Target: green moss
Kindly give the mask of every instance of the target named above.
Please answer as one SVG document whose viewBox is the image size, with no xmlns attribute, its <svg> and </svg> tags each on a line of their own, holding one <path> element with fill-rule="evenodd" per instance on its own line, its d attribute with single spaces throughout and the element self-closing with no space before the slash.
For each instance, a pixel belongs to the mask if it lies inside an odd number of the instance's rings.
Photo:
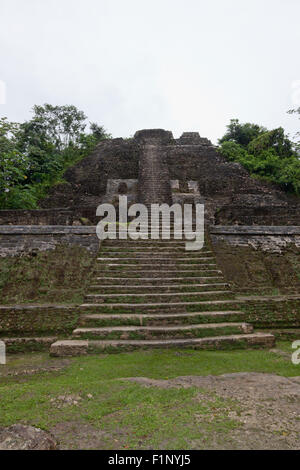
<svg viewBox="0 0 300 470">
<path fill-rule="evenodd" d="M 213 247 L 217 262 L 221 269 L 227 281 L 231 283 L 233 287 L 237 292 L 244 293 L 250 293 L 254 295 L 273 294 L 296 293 L 300 291 L 300 250 L 294 245 L 290 245 L 284 249 L 281 254 L 265 252 L 261 250 L 256 250 L 248 246 L 234 246 L 224 243 L 218 242 Z"/>
<path fill-rule="evenodd" d="M 0 303 L 5 304 L 40 303 L 82 303 L 84 293 L 90 283 L 90 279 L 94 272 L 94 256 L 89 253 L 86 249 L 80 247 L 59 245 L 55 249 L 15 258 L 0 258 Z"/>
</svg>

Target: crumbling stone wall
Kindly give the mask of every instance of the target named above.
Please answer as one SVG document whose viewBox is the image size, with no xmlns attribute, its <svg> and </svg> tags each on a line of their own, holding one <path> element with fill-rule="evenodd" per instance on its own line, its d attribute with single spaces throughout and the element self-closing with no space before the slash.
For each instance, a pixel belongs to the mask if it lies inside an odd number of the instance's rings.
<svg viewBox="0 0 300 470">
<path fill-rule="evenodd" d="M 298 248 L 300 248 L 300 226 L 210 226 L 210 237 L 213 245 L 224 242 L 233 246 L 250 246 L 256 249 L 277 253 L 279 253 L 290 244 L 294 244 Z"/>
<path fill-rule="evenodd" d="M 76 245 L 83 247 L 92 252 L 96 253 L 99 249 L 99 240 L 96 234 L 95 227 L 65 226 L 0 226 L 0 256 L 13 256 L 28 253 L 53 249 L 59 244 Z"/>
<path fill-rule="evenodd" d="M 135 139 L 112 139 L 100 143 L 91 155 L 85 158 L 67 170 L 63 177 L 68 183 L 53 187 L 47 198 L 41 201 L 41 207 L 47 208 L 66 207 L 71 208 L 81 206 L 97 207 L 102 201 L 102 199 L 106 192 L 107 182 L 108 179 L 138 179 L 138 170 L 140 150 L 140 145 Z"/>
<path fill-rule="evenodd" d="M 292 202 L 282 201 L 280 205 L 274 201 L 269 201 L 266 197 L 263 201 L 259 201 L 257 197 L 253 204 L 254 198 L 247 194 L 247 198 L 240 197 L 232 200 L 230 203 L 224 205 L 214 213 L 214 223 L 217 225 L 264 225 L 281 226 L 285 225 L 294 226 L 300 225 L 300 211 L 299 205 L 296 204 L 297 201 L 290 200 Z"/>
<path fill-rule="evenodd" d="M 96 207 L 77 207 L 70 209 L 58 208 L 52 209 L 30 210 L 0 210 L 0 225 L 75 225 L 95 225 L 99 219 L 96 216 Z"/>
<path fill-rule="evenodd" d="M 238 163 L 227 161 L 208 140 L 196 136 L 197 133 L 184 133 L 182 137 L 174 141 L 173 145 L 168 145 L 168 162 L 170 177 L 182 181 L 194 180 L 198 182 L 200 195 L 204 198 L 207 218 L 212 224 L 221 224 L 225 225 L 238 224 L 250 225 L 254 224 L 269 225 L 273 219 L 276 225 L 300 224 L 300 198 L 289 196 L 272 184 L 260 181 L 251 177 L 245 168 Z M 276 218 L 280 222 L 275 222 Z"/>
</svg>

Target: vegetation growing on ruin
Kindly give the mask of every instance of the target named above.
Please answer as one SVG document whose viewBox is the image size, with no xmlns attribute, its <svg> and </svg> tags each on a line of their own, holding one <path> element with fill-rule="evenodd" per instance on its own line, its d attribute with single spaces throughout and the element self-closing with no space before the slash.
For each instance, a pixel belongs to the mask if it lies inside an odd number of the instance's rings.
<svg viewBox="0 0 300 470">
<path fill-rule="evenodd" d="M 232 289 L 241 294 L 262 295 L 268 294 L 273 295 L 279 294 L 280 295 L 298 293 L 300 288 L 300 253 L 298 248 L 292 244 L 281 251 L 281 253 L 270 253 L 266 251 L 256 250 L 249 246 L 231 246 L 225 243 L 216 243 L 214 247 L 217 262 L 225 276 L 226 280 L 230 283 Z"/>
<path fill-rule="evenodd" d="M 90 277 L 93 273 L 94 257 L 84 248 L 73 246 L 66 246 L 60 245 L 54 250 L 49 250 L 42 252 L 35 253 L 20 257 L 14 257 L 0 258 L 0 303 L 4 304 L 43 303 L 78 303 L 82 302 L 84 293 L 89 282 Z"/>
<path fill-rule="evenodd" d="M 249 171 L 252 176 L 258 177 L 279 185 L 284 191 L 293 193 L 300 194 L 300 162 L 298 152 L 299 145 L 292 142 L 281 127 L 270 131 L 256 124 L 248 123 L 241 124 L 238 119 L 232 119 L 225 134 L 219 141 L 221 154 L 231 161 L 239 162 Z M 300 108 L 297 110 L 292 110 L 291 113 L 300 113 Z"/>
<path fill-rule="evenodd" d="M 67 168 L 91 153 L 99 141 L 111 137 L 104 128 L 95 123 L 90 123 L 90 130 L 86 131 L 86 122 L 87 118 L 83 112 L 71 105 L 59 106 L 53 106 L 49 104 L 33 107 L 33 117 L 29 120 L 22 123 L 9 122 L 6 118 L 0 118 L 0 209 L 34 209 L 38 207 L 38 201 L 45 196 L 51 185 L 62 181 L 62 176 Z"/>
</svg>

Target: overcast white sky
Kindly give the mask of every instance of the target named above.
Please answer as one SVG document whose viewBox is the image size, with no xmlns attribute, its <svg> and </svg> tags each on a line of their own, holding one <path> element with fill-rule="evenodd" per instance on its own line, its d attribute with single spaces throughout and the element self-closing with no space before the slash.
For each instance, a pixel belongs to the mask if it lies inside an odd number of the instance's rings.
<svg viewBox="0 0 300 470">
<path fill-rule="evenodd" d="M 0 78 L 6 85 L 6 104 L 0 104 L 0 116 L 6 116 L 11 120 L 20 121 L 30 118 L 30 110 L 34 104 L 74 104 L 85 112 L 91 120 L 103 125 L 116 137 L 132 135 L 137 129 L 159 127 L 172 130 L 176 137 L 184 131 L 198 131 L 215 142 L 224 132 L 230 118 L 259 123 L 270 128 L 282 126 L 293 135 L 300 125 L 295 117 L 286 114 L 287 110 L 300 104 L 300 0 L 73 0 L 0 0 Z"/>
</svg>

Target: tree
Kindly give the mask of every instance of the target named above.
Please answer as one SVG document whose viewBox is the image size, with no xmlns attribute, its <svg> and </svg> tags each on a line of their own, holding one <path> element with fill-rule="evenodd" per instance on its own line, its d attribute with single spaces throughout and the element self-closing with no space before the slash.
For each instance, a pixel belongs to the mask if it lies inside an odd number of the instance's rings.
<svg viewBox="0 0 300 470">
<path fill-rule="evenodd" d="M 27 173 L 29 165 L 29 162 L 25 155 L 20 152 L 17 147 L 19 129 L 19 125 L 16 123 L 10 122 L 5 118 L 1 118 L 0 121 L 0 207 L 10 206 L 8 202 L 14 189 L 25 182 L 27 179 Z"/>
<path fill-rule="evenodd" d="M 224 136 L 219 140 L 219 145 L 226 141 L 232 141 L 246 148 L 251 141 L 267 130 L 265 128 L 256 124 L 248 123 L 241 124 L 238 119 L 231 119 L 230 123 L 227 127 L 227 130 Z"/>
<path fill-rule="evenodd" d="M 300 131 L 298 131 L 295 136 L 296 139 L 299 139 L 295 144 L 295 149 L 298 155 L 300 155 L 300 135 Z M 299 108 L 289 110 L 288 113 L 289 114 L 298 114 L 298 118 L 300 119 L 300 107 L 297 107 Z"/>
<path fill-rule="evenodd" d="M 92 135 L 96 140 L 98 142 L 105 139 L 110 138 L 111 138 L 111 134 L 107 133 L 103 126 L 101 126 L 94 122 L 91 122 L 90 124 L 90 128 Z"/>
<path fill-rule="evenodd" d="M 254 139 L 248 144 L 248 152 L 252 154 L 257 155 L 261 152 L 269 149 L 273 149 L 277 155 L 283 158 L 291 156 L 293 153 L 293 144 L 285 134 L 284 129 L 281 127 L 270 131 L 265 132 Z"/>
<path fill-rule="evenodd" d="M 239 124 L 237 120 L 232 120 L 224 137 L 219 140 L 221 144 L 219 148 L 220 153 L 229 161 L 236 161 L 243 165 L 251 174 L 280 185 L 283 190 L 300 194 L 300 161 L 294 150 L 294 145 L 285 134 L 282 127 L 269 131 L 257 125 Z M 245 134 L 249 138 L 252 132 L 253 137 L 246 146 Z M 252 131 L 248 132 L 250 128 Z"/>
<path fill-rule="evenodd" d="M 62 150 L 67 147 L 70 143 L 74 144 L 78 141 L 80 136 L 84 131 L 86 126 L 85 122 L 87 118 L 83 112 L 79 110 L 73 105 L 55 106 L 46 103 L 42 106 L 38 105 L 33 106 L 34 116 L 28 123 L 24 123 L 23 127 L 26 133 L 26 128 L 33 126 L 38 133 L 55 146 L 57 150 Z"/>
<path fill-rule="evenodd" d="M 19 130 L 20 126 L 19 124 L 13 122 L 9 122 L 5 116 L 4 118 L 0 118 L 0 154 L 8 152 L 14 149 L 16 145 Z"/>
<path fill-rule="evenodd" d="M 11 188 L 18 184 L 23 183 L 27 178 L 26 174 L 29 162 L 23 155 L 14 150 L 4 153 L 0 152 L 0 194 L 3 195 L 9 192 Z"/>
<path fill-rule="evenodd" d="M 95 123 L 91 123 L 89 133 L 85 132 L 86 126 L 86 115 L 74 106 L 53 106 L 49 104 L 41 106 L 34 106 L 32 119 L 21 124 L 11 123 L 5 118 L 0 119 L 0 208 L 37 208 L 38 200 L 45 196 L 51 185 L 61 180 L 64 170 L 86 156 L 93 150 L 99 141 L 111 137 L 103 127 Z"/>
<path fill-rule="evenodd" d="M 282 167 L 279 176 L 278 180 L 281 185 L 288 191 L 294 192 L 300 195 L 300 164 L 299 159 L 291 159 L 285 163 Z"/>
<path fill-rule="evenodd" d="M 20 150 L 27 156 L 30 162 L 30 166 L 28 170 L 28 182 L 32 183 L 48 181 L 55 175 L 84 156 L 94 148 L 97 143 L 101 140 L 110 137 L 103 127 L 95 123 L 91 123 L 91 133 L 85 133 L 86 123 L 86 118 L 85 114 L 74 106 L 70 105 L 60 106 L 53 106 L 49 104 L 45 104 L 42 106 L 33 106 L 34 117 L 20 125 L 19 146 Z"/>
<path fill-rule="evenodd" d="M 222 155 L 226 157 L 228 161 L 238 161 L 247 154 L 247 151 L 239 144 L 233 141 L 224 141 L 220 147 Z"/>
</svg>

